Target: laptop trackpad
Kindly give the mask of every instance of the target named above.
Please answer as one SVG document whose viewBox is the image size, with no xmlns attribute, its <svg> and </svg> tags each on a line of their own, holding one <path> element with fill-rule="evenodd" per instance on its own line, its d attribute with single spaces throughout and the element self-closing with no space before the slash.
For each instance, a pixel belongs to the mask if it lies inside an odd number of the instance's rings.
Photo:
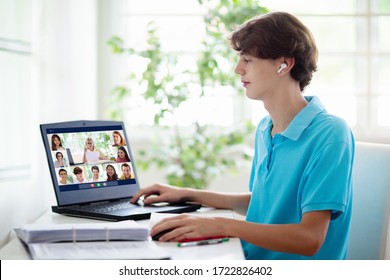
<svg viewBox="0 0 390 280">
<path fill-rule="evenodd" d="M 176 205 L 171 205 L 168 203 L 163 202 L 165 203 L 157 203 L 145 206 L 138 206 L 128 209 L 119 209 L 115 211 L 111 212 L 111 214 L 116 214 L 121 216 L 135 214 L 150 214 L 154 212 L 158 212 L 163 211 L 161 212 L 169 211 L 181 208 Z"/>
</svg>

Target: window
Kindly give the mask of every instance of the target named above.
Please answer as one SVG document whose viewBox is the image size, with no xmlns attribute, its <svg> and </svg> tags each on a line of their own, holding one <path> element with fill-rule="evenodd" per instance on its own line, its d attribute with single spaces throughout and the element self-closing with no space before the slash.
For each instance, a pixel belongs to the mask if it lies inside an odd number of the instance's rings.
<svg viewBox="0 0 390 280">
<path fill-rule="evenodd" d="M 197 0 L 173 0 L 166 2 L 153 0 L 140 2 L 133 0 L 126 0 L 123 16 L 125 46 L 140 50 L 146 48 L 147 34 L 148 27 L 151 22 L 157 27 L 157 35 L 161 42 L 161 51 L 168 53 L 176 53 L 179 58 L 175 67 L 176 71 L 183 73 L 196 67 L 197 60 L 202 46 L 202 42 L 205 36 L 205 29 L 203 18 L 207 8 L 200 5 Z M 210 124 L 222 126 L 229 126 L 236 120 L 235 113 L 239 105 L 243 102 L 242 98 L 235 95 L 230 87 L 206 88 L 206 97 L 201 99 L 197 98 L 200 89 L 198 85 L 194 84 L 188 88 L 190 97 L 176 112 L 175 119 L 165 119 L 164 125 L 172 125 L 176 122 L 183 127 L 197 121 L 201 124 Z M 141 89 L 136 84 L 129 81 L 129 86 L 132 90 L 132 97 L 124 104 L 126 121 L 130 126 L 153 125 L 153 118 L 154 104 L 144 100 Z M 134 70 L 134 66 L 145 65 L 142 61 L 132 58 L 128 58 L 127 63 L 123 70 L 122 78 L 129 74 L 129 69 Z M 174 77 L 178 79 L 185 79 L 184 75 Z M 234 69 L 228 69 L 229 73 Z M 140 71 L 145 70 L 140 67 Z"/>
<path fill-rule="evenodd" d="M 312 31 L 317 41 L 320 53 L 319 64 L 319 70 L 307 90 L 307 94 L 315 94 L 319 96 L 329 111 L 344 118 L 352 128 L 358 140 L 381 141 L 388 141 L 390 134 L 390 114 L 388 109 L 390 105 L 390 84 L 388 78 L 390 71 L 389 65 L 390 59 L 390 40 L 383 29 L 390 24 L 390 0 L 352 0 L 340 1 L 334 0 L 320 3 L 303 1 L 266 0 L 262 3 L 272 9 L 282 9 L 296 14 Z"/>
<path fill-rule="evenodd" d="M 390 83 L 388 78 L 390 71 L 390 40 L 385 27 L 390 25 L 390 0 L 348 0 L 342 1 L 334 0 L 323 2 L 298 0 L 294 1 L 282 0 L 260 0 L 261 5 L 271 10 L 281 10 L 290 12 L 298 16 L 312 31 L 317 41 L 320 53 L 319 69 L 304 94 L 311 95 L 318 95 L 330 112 L 344 118 L 352 128 L 358 140 L 385 141 L 390 140 Z M 143 1 L 127 0 L 122 16 L 125 29 L 125 41 L 135 48 L 145 46 L 146 24 L 153 20 L 158 28 L 162 49 L 168 52 L 173 51 L 182 54 L 181 65 L 186 66 L 196 63 L 196 55 L 204 34 L 202 18 L 205 11 L 196 0 L 170 1 L 147 0 Z M 251 119 L 256 124 L 266 113 L 257 102 L 249 102 L 244 98 L 218 93 L 227 92 L 225 88 L 210 93 L 210 99 L 206 106 L 195 99 L 182 106 L 183 115 L 180 119 L 184 125 L 196 118 L 202 118 L 202 121 L 224 126 L 228 126 L 243 119 Z M 140 95 L 135 94 L 129 103 L 126 118 L 131 125 L 150 124 L 154 121 L 149 116 L 153 106 L 144 101 Z M 122 75 L 126 77 L 126 68 Z"/>
<path fill-rule="evenodd" d="M 29 172 L 31 161 L 31 146 L 29 146 L 29 134 L 30 129 L 28 120 L 31 112 L 29 104 L 30 92 L 31 87 L 30 82 L 32 57 L 31 52 L 31 17 L 32 3 L 28 0 L 12 1 L 14 0 L 4 0 L 0 2 L 0 16 L 2 23 L 0 26 L 0 77 L 1 96 L 0 111 L 2 136 L 0 139 L 0 180 L 7 177 L 20 176 Z"/>
</svg>

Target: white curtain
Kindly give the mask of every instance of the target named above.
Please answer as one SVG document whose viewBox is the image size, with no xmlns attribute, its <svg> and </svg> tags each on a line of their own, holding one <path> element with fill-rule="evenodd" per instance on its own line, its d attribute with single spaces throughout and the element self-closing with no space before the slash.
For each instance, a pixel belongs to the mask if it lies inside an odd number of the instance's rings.
<svg viewBox="0 0 390 280">
<path fill-rule="evenodd" d="M 39 124 L 43 123 L 69 121 L 80 119 L 97 119 L 97 113 L 97 26 L 97 0 L 92 0 L 34 0 L 33 11 L 33 38 L 32 42 L 33 50 L 33 114 L 32 119 L 34 130 L 34 148 L 32 166 L 34 189 L 41 189 L 43 199 L 48 203 L 54 203 L 53 192 L 41 138 L 39 134 Z"/>
<path fill-rule="evenodd" d="M 17 102 L 8 102 L 7 106 L 12 109 L 13 114 L 7 119 L 2 120 L 8 123 L 16 118 L 26 124 L 26 129 L 19 128 L 17 136 L 13 133 L 9 136 L 8 141 L 15 139 L 23 139 L 22 144 L 18 148 L 31 151 L 31 157 L 20 157 L 19 161 L 27 168 L 31 165 L 31 172 L 21 170 L 6 180 L 0 181 L 0 221 L 2 226 L 0 230 L 0 247 L 6 243 L 14 228 L 24 223 L 33 222 L 43 213 L 49 210 L 55 199 L 39 129 L 39 124 L 43 123 L 97 118 L 97 23 L 97 0 L 31 0 L 32 17 L 31 30 L 32 56 L 31 71 L 31 90 L 24 94 L 25 98 Z M 19 73 L 19 77 L 12 77 L 13 81 L 23 83 L 24 76 Z M 21 108 L 30 108 L 22 111 Z"/>
</svg>

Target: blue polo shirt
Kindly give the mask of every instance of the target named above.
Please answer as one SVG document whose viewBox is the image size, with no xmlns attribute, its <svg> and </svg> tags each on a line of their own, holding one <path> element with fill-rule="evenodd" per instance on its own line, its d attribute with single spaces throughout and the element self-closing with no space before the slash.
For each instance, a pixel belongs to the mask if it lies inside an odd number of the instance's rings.
<svg viewBox="0 0 390 280">
<path fill-rule="evenodd" d="M 332 210 L 331 220 L 325 241 L 320 250 L 312 257 L 271 251 L 246 242 L 242 241 L 244 252 L 247 259 L 345 259 L 347 254 L 352 202 L 352 171 L 354 156 L 354 141 L 353 136 L 345 121 L 335 116 L 328 114 L 317 97 L 305 97 L 309 103 L 296 116 L 285 131 L 271 138 L 272 120 L 268 115 L 259 123 L 255 137 L 254 157 L 252 165 L 249 188 L 252 194 L 247 214 L 246 221 L 264 224 L 282 224 L 299 223 L 304 213 L 319 210 Z"/>
</svg>

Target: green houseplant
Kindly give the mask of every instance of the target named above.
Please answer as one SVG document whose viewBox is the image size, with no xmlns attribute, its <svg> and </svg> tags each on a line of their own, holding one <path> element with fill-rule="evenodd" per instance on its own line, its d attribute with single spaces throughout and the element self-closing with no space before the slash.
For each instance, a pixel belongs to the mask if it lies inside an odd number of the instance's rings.
<svg viewBox="0 0 390 280">
<path fill-rule="evenodd" d="M 137 162 L 137 166 L 146 169 L 153 164 L 161 168 L 165 168 L 167 182 L 174 185 L 190 187 L 199 189 L 207 187 L 214 178 L 223 172 L 237 168 L 240 163 L 251 158 L 247 152 L 247 136 L 251 134 L 253 126 L 248 122 L 229 129 L 223 129 L 210 125 L 202 124 L 197 120 L 189 127 L 184 129 L 178 125 L 164 125 L 166 119 L 175 120 L 177 110 L 190 98 L 207 98 L 207 89 L 225 86 L 234 87 L 236 94 L 240 94 L 237 85 L 239 80 L 231 70 L 237 58 L 228 45 L 226 38 L 227 32 L 231 31 L 236 24 L 243 22 L 253 16 L 268 11 L 259 5 L 258 1 L 246 0 L 227 1 L 223 0 L 217 1 L 198 0 L 200 5 L 207 5 L 209 11 L 204 17 L 206 35 L 202 43 L 203 49 L 200 53 L 197 62 L 197 69 L 190 69 L 183 71 L 175 68 L 180 55 L 173 53 L 163 53 L 158 35 L 158 29 L 150 22 L 148 29 L 148 48 L 140 51 L 125 47 L 125 42 L 120 37 L 114 36 L 108 42 L 114 53 L 118 54 L 141 57 L 145 62 L 145 69 L 139 77 L 132 69 L 129 78 L 138 81 L 139 87 L 144 89 L 143 97 L 153 103 L 155 108 L 154 125 L 160 127 L 159 131 L 165 137 L 157 136 L 158 140 L 146 151 L 141 151 L 141 160 Z M 132 88 L 124 86 L 117 86 L 112 93 L 117 105 L 126 101 L 132 93 Z M 111 118 L 123 118 L 123 112 L 117 108 L 111 111 Z M 219 65 L 230 65 L 229 71 Z M 162 143 L 162 139 L 169 139 L 167 143 Z"/>
</svg>

